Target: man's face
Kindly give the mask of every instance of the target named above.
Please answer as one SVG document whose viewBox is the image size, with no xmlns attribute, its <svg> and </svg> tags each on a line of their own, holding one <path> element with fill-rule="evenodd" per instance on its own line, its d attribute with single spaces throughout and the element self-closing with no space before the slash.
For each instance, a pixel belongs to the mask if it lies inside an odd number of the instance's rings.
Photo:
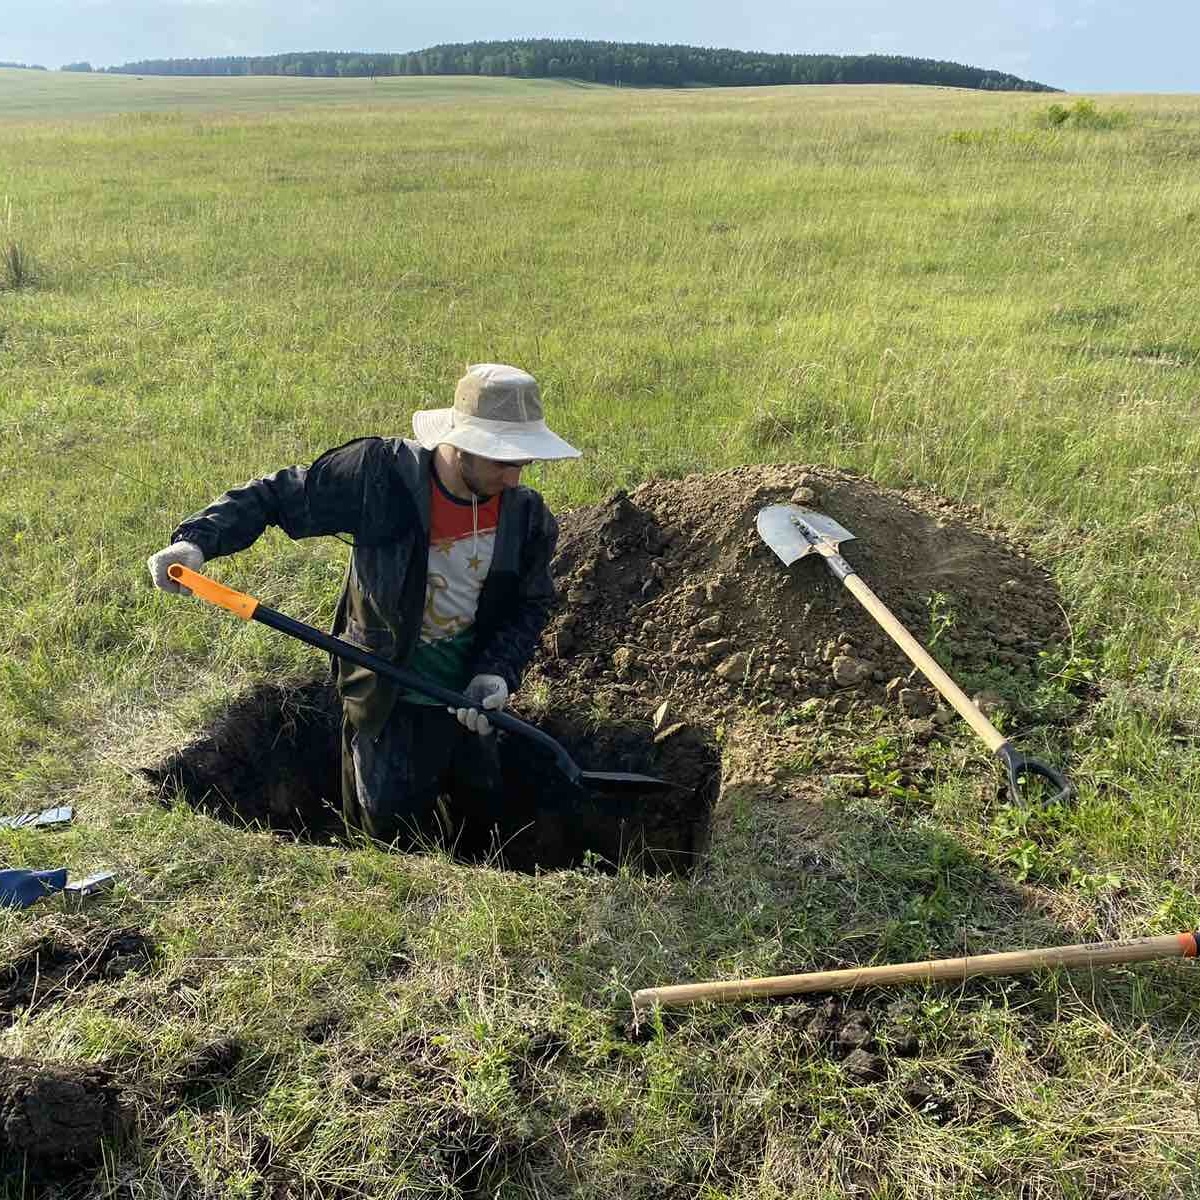
<svg viewBox="0 0 1200 1200">
<path fill-rule="evenodd" d="M 503 462 L 460 451 L 458 462 L 459 470 L 464 482 L 477 496 L 489 497 L 519 484 L 521 471 L 531 460 L 516 462 Z"/>
</svg>

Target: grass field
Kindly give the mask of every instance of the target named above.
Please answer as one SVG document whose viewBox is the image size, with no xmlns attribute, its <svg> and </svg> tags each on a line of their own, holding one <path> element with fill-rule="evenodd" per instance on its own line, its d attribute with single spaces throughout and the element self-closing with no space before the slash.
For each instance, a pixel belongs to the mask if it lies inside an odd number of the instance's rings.
<svg viewBox="0 0 1200 1200">
<path fill-rule="evenodd" d="M 954 954 L 986 880 L 1000 879 L 1024 899 L 992 947 L 1172 932 L 1200 923 L 1195 827 L 1200 789 L 1200 428 L 1196 413 L 1200 365 L 1200 98 L 1097 97 L 1099 110 L 1127 115 L 1115 128 L 1044 128 L 1045 97 L 894 87 L 657 91 L 500 80 L 173 80 L 0 71 L 0 791 L 4 812 L 72 802 L 80 815 L 70 832 L 0 832 L 0 864 L 120 870 L 124 882 L 92 919 L 149 931 L 161 948 L 156 966 L 0 1029 L 3 1054 L 116 1064 L 146 1079 L 169 1079 L 189 1050 L 221 1034 L 247 1047 L 231 1079 L 114 1149 L 85 1194 L 281 1196 L 261 1145 L 286 1162 L 296 1196 L 972 1197 L 1195 1197 L 1197 977 L 1177 964 L 904 994 L 905 1010 L 951 1092 L 979 1099 L 978 1050 L 989 1054 L 989 1105 L 942 1123 L 902 1101 L 902 1081 L 864 1087 L 788 1030 L 783 1009 L 700 1011 L 638 1043 L 620 1035 L 631 989 L 673 979 L 788 972 L 810 961 L 868 962 L 897 921 L 921 952 Z M 291 642 L 152 592 L 143 563 L 181 519 L 227 487 L 365 433 L 407 433 L 412 410 L 447 403 L 462 365 L 515 361 L 541 379 L 554 426 L 587 452 L 582 461 L 531 472 L 554 507 L 581 505 L 647 478 L 764 460 L 834 464 L 971 502 L 1028 539 L 1060 587 L 1075 641 L 1064 670 L 1096 686 L 1062 748 L 1081 793 L 1071 809 L 995 818 L 971 799 L 978 759 L 948 776 L 920 814 L 831 801 L 847 885 L 798 889 L 750 796 L 707 870 L 692 882 L 568 872 L 529 878 L 459 866 L 442 857 L 304 847 L 151 804 L 130 771 L 197 729 L 237 685 L 314 662 Z M 344 567 L 344 547 L 269 536 L 218 571 L 292 616 L 328 623 Z M 0 918 L 0 952 L 76 920 L 55 902 Z M 341 1023 L 326 1041 L 302 1031 L 331 1007 Z M 936 904 L 912 902 L 918 873 L 939 880 Z M 361 1077 L 383 1073 L 392 1090 L 365 1095 Z"/>
</svg>

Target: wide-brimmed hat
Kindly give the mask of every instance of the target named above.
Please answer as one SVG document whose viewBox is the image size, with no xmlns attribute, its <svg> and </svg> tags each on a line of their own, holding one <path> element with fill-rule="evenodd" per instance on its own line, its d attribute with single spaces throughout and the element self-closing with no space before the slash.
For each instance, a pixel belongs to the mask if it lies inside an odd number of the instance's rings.
<svg viewBox="0 0 1200 1200">
<path fill-rule="evenodd" d="M 416 438 L 426 448 L 432 450 L 440 444 L 449 444 L 471 453 L 497 461 L 549 460 L 581 457 L 581 452 L 551 431 L 545 423 L 539 388 L 534 377 L 519 368 L 502 364 L 474 364 L 457 383 L 453 408 L 417 411 L 411 420 Z"/>
</svg>

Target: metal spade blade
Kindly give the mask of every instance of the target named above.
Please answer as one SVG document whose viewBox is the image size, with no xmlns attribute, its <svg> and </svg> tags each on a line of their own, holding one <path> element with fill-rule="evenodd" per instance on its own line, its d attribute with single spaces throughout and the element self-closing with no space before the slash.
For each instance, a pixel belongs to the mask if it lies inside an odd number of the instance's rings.
<svg viewBox="0 0 1200 1200">
<path fill-rule="evenodd" d="M 795 505 L 775 505 L 760 510 L 756 522 L 758 533 L 784 563 L 789 566 L 815 548 L 817 541 L 825 540 L 835 548 L 842 542 L 855 539 L 855 535 L 827 515 Z"/>
</svg>

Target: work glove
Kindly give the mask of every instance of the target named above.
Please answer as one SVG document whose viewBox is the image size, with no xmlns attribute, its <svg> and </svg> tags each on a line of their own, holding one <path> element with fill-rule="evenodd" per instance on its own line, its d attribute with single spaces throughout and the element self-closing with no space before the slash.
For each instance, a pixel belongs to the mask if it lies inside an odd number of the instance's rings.
<svg viewBox="0 0 1200 1200">
<path fill-rule="evenodd" d="M 484 737 L 492 732 L 492 726 L 482 710 L 495 710 L 503 708 L 507 701 L 509 694 L 505 680 L 500 676 L 488 674 L 479 674 L 472 679 L 464 690 L 465 698 L 477 703 L 478 707 L 448 708 L 468 730 Z"/>
<path fill-rule="evenodd" d="M 205 559 L 204 554 L 198 546 L 188 541 L 179 541 L 157 552 L 149 558 L 147 564 L 155 587 L 166 592 L 174 594 L 190 594 L 188 589 L 178 584 L 168 576 L 167 571 L 172 564 L 179 563 L 188 568 L 197 571 L 203 566 Z"/>
<path fill-rule="evenodd" d="M 64 868 L 45 870 L 13 869 L 0 871 L 0 906 L 20 909 L 28 907 L 40 899 L 53 893 L 62 891 L 67 882 L 68 871 Z"/>
</svg>

